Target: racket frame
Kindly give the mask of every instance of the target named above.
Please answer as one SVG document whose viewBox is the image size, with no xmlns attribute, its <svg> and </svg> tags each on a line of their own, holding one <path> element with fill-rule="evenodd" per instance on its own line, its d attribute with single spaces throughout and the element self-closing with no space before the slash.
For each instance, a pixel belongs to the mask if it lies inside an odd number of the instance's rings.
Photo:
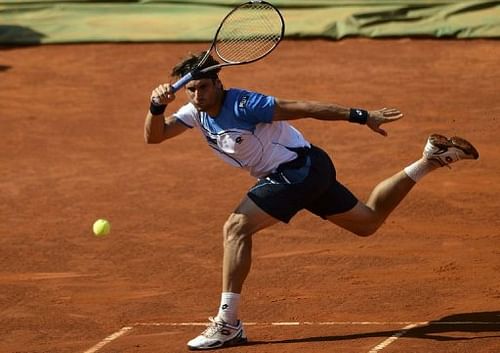
<svg viewBox="0 0 500 353">
<path fill-rule="evenodd" d="M 225 66 L 241 65 L 251 63 L 260 60 L 272 52 L 278 45 L 284 37 L 285 27 L 285 23 L 282 15 L 278 9 L 273 5 L 266 1 L 254 0 L 253 1 L 249 1 L 239 5 L 230 11 L 222 20 L 216 32 L 209 48 L 193 70 L 182 77 L 171 86 L 174 93 L 192 80 L 199 79 L 200 76 L 209 72 Z M 279 17 L 281 22 L 281 32 L 278 40 L 273 47 L 264 54 L 256 58 L 250 60 L 239 62 L 231 62 L 227 61 L 222 57 L 219 54 L 216 47 L 217 39 L 221 29 L 228 18 L 237 10 L 242 7 L 252 3 L 259 4 L 265 4 L 273 8 L 276 13 Z M 224 62 L 199 70 L 198 68 L 204 64 L 215 46 L 217 56 Z"/>
</svg>

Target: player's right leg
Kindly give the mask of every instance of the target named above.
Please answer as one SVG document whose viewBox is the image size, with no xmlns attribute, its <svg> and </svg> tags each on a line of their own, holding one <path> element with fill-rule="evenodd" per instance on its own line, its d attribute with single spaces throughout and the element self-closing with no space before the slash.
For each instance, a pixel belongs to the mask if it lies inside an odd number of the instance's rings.
<svg viewBox="0 0 500 353">
<path fill-rule="evenodd" d="M 478 159 L 479 153 L 469 141 L 456 136 L 449 138 L 436 134 L 431 134 L 428 139 L 424 149 L 422 158 L 408 166 L 402 171 L 381 182 L 375 187 L 366 203 L 358 202 L 353 208 L 346 212 L 330 215 L 326 217 L 331 222 L 360 236 L 367 236 L 373 234 L 383 223 L 390 214 L 406 196 L 413 187 L 422 177 L 436 169 L 464 159 Z"/>
<path fill-rule="evenodd" d="M 409 192 L 416 183 L 403 172 L 403 170 L 378 184 L 373 190 L 366 204 L 360 201 L 351 209 L 345 212 L 324 217 L 331 222 L 359 236 L 368 236 L 374 234 L 379 228 L 390 214 L 399 204 Z"/>
</svg>

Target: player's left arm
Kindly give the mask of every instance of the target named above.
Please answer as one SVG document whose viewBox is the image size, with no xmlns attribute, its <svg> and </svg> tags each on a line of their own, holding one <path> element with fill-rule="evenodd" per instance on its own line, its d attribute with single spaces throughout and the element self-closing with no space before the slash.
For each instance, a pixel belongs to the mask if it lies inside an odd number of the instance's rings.
<svg viewBox="0 0 500 353">
<path fill-rule="evenodd" d="M 369 128 L 378 133 L 386 136 L 387 132 L 379 127 L 380 125 L 401 119 L 403 115 L 397 108 L 385 108 L 367 111 L 360 109 L 354 109 L 332 103 L 325 103 L 310 101 L 300 101 L 280 99 L 275 98 L 275 108 L 273 116 L 273 121 L 286 120 L 293 120 L 307 118 L 312 118 L 320 120 L 335 120 L 355 122 L 362 124 L 366 124 Z"/>
</svg>

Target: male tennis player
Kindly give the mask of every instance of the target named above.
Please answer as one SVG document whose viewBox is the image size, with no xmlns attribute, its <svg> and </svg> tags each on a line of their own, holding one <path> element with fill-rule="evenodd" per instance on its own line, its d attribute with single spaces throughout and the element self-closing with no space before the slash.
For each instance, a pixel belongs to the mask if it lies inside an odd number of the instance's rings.
<svg viewBox="0 0 500 353">
<path fill-rule="evenodd" d="M 172 115 L 165 117 L 166 105 L 176 99 L 169 84 L 163 84 L 154 89 L 151 96 L 152 103 L 145 121 L 145 141 L 151 144 L 159 143 L 193 128 L 199 129 L 214 152 L 228 163 L 244 169 L 257 178 L 257 182 L 247 193 L 223 226 L 224 248 L 222 294 L 218 313 L 200 335 L 188 342 L 188 348 L 194 350 L 210 349 L 243 343 L 247 340 L 242 323 L 238 316 L 238 306 L 243 284 L 250 270 L 252 239 L 253 234 L 280 221 L 286 223 L 299 211 L 304 209 L 359 236 L 367 236 L 373 234 L 418 181 L 431 171 L 463 159 L 478 159 L 478 152 L 470 143 L 458 137 L 448 138 L 435 134 L 428 138 L 422 157 L 396 174 L 383 181 L 375 187 L 366 203 L 361 202 L 344 186 L 337 180 L 334 166 L 328 155 L 318 147 L 310 143 L 288 120 L 311 118 L 322 120 L 341 120 L 365 125 L 372 130 L 385 136 L 386 132 L 380 125 L 396 121 L 404 116 L 398 109 L 390 108 L 368 111 L 361 109 L 350 109 L 336 104 L 288 100 L 239 89 L 225 89 L 216 72 L 211 72 L 185 85 L 188 102 Z M 181 77 L 192 70 L 202 54 L 189 56 L 172 70 L 172 76 Z M 202 68 L 217 64 L 211 57 Z"/>
</svg>

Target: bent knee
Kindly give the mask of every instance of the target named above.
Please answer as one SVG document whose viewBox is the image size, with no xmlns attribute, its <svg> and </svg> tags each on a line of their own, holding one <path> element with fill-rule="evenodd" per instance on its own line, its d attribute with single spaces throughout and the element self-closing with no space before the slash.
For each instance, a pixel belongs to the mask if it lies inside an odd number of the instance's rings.
<svg viewBox="0 0 500 353">
<path fill-rule="evenodd" d="M 351 230 L 355 235 L 362 237 L 367 237 L 372 235 L 375 234 L 378 229 L 378 226 L 377 228 L 373 228 L 369 227 L 371 228 L 363 228 L 359 229 Z"/>
<path fill-rule="evenodd" d="M 236 214 L 232 213 L 226 221 L 223 227 L 223 236 L 225 242 L 243 240 L 251 235 L 249 229 L 247 220 L 245 216 L 240 214 Z"/>
<path fill-rule="evenodd" d="M 352 228 L 354 229 L 350 229 L 353 233 L 361 237 L 367 237 L 375 234 L 384 222 L 370 222 L 368 223 L 360 224 L 355 227 Z"/>
</svg>

